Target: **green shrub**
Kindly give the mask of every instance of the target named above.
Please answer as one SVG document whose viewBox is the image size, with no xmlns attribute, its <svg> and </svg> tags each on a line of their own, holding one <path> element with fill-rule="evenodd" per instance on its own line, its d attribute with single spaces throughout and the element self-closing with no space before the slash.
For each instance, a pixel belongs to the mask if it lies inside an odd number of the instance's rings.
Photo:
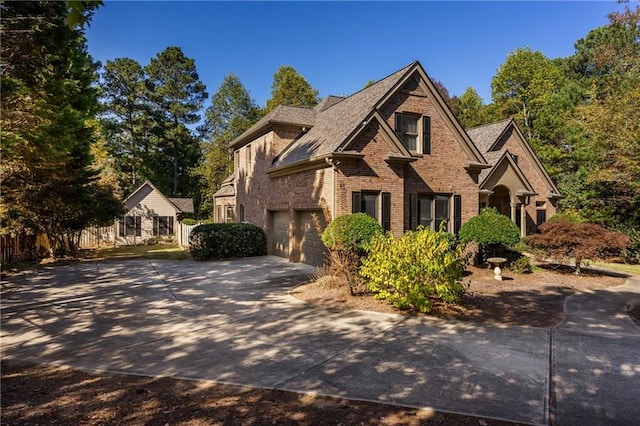
<svg viewBox="0 0 640 426">
<path fill-rule="evenodd" d="M 363 259 L 359 274 L 369 279 L 368 288 L 375 293 L 377 298 L 388 300 L 401 309 L 413 308 L 423 312 L 429 312 L 431 308 L 431 298 L 438 298 L 449 303 L 457 301 L 464 289 L 461 283 L 465 265 L 463 254 L 463 244 L 452 249 L 450 234 L 443 232 L 437 232 L 421 227 L 418 231 L 405 233 L 401 238 L 396 239 L 390 234 L 379 234 L 373 237 L 369 245 L 370 250 L 367 257 Z"/>
<path fill-rule="evenodd" d="M 494 208 L 486 208 L 481 211 L 481 214 L 472 218 L 462 226 L 458 235 L 460 239 L 463 243 L 474 241 L 479 245 L 484 257 L 504 254 L 506 250 L 516 245 L 521 240 L 520 231 L 516 225 L 507 217 L 501 214 Z"/>
<path fill-rule="evenodd" d="M 515 273 L 520 274 L 526 274 L 532 272 L 532 268 L 531 261 L 529 257 L 525 255 L 521 255 L 520 257 L 514 260 L 510 261 L 508 266 L 509 270 Z"/>
<path fill-rule="evenodd" d="M 189 218 L 184 218 L 186 219 L 182 219 L 181 222 L 182 224 L 190 226 L 191 225 L 195 225 L 198 223 L 195 219 Z"/>
<path fill-rule="evenodd" d="M 190 236 L 190 251 L 194 259 L 200 260 L 204 260 L 216 258 L 227 258 L 257 256 L 266 255 L 267 249 L 265 232 L 261 228 L 255 225 L 247 223 L 217 223 L 200 225 L 193 229 Z"/>
<path fill-rule="evenodd" d="M 383 228 L 374 218 L 364 213 L 356 213 L 338 217 L 332 221 L 323 232 L 321 238 L 326 247 L 331 250 L 342 250 L 360 252 L 366 252 L 368 243 L 374 235 L 383 233 Z"/>
</svg>

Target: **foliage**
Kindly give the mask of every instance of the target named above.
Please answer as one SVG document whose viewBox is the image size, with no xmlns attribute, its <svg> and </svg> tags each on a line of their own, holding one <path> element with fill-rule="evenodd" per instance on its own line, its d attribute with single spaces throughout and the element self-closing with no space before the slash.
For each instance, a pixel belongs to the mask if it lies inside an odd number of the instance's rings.
<svg viewBox="0 0 640 426">
<path fill-rule="evenodd" d="M 194 219 L 190 218 L 186 218 L 186 219 L 181 220 L 181 223 L 185 225 L 196 225 L 197 223 L 198 222 Z"/>
<path fill-rule="evenodd" d="M 457 117 L 464 128 L 470 128 L 486 124 L 489 120 L 487 109 L 478 93 L 471 87 L 468 87 L 462 95 L 458 99 L 458 110 Z"/>
<path fill-rule="evenodd" d="M 85 39 L 81 30 L 68 27 L 64 22 L 68 12 L 65 2 L 11 2 L 1 4 L 3 25 L 1 97 L 2 115 L 2 164 L 0 171 L 2 182 L 2 229 L 12 231 L 43 232 L 47 234 L 54 255 L 75 254 L 81 229 L 87 226 L 104 224 L 111 221 L 121 208 L 112 188 L 96 182 L 97 172 L 92 166 L 91 146 L 95 136 L 91 121 L 98 108 L 97 92 L 94 86 L 96 65 L 86 51 Z"/>
<path fill-rule="evenodd" d="M 518 258 L 510 262 L 508 266 L 509 270 L 515 273 L 520 274 L 531 273 L 532 271 L 531 259 L 525 255 L 521 255 Z"/>
<path fill-rule="evenodd" d="M 321 237 L 324 244 L 329 250 L 339 250 L 363 253 L 367 251 L 367 247 L 369 242 L 374 235 L 382 233 L 383 229 L 379 223 L 372 217 L 364 213 L 355 213 L 347 215 L 340 216 L 331 221 L 331 222 L 323 232 Z"/>
<path fill-rule="evenodd" d="M 147 75 L 146 85 L 148 92 L 148 100 L 154 114 L 153 118 L 157 125 L 154 131 L 154 141 L 159 149 L 155 152 L 161 156 L 153 163 L 155 176 L 152 181 L 163 193 L 170 193 L 173 197 L 195 195 L 199 193 L 196 179 L 190 179 L 190 170 L 197 165 L 200 155 L 200 148 L 198 140 L 187 126 L 197 123 L 201 118 L 199 113 L 208 95 L 205 86 L 199 79 L 194 60 L 185 56 L 180 47 L 170 46 L 160 53 L 144 68 Z M 168 182 L 166 176 L 170 177 Z"/>
<path fill-rule="evenodd" d="M 545 222 L 540 228 L 541 233 L 533 235 L 527 238 L 527 243 L 536 251 L 546 257 L 550 257 L 559 261 L 575 261 L 576 274 L 580 274 L 580 266 L 583 259 L 598 260 L 606 260 L 618 255 L 630 245 L 630 238 L 618 232 L 608 230 L 599 225 L 586 222 L 574 222 L 561 218 L 562 219 Z"/>
<path fill-rule="evenodd" d="M 401 309 L 413 308 L 423 312 L 429 312 L 431 308 L 431 298 L 438 298 L 447 303 L 456 302 L 463 291 L 462 280 L 465 264 L 463 256 L 463 244 L 452 249 L 449 235 L 444 232 L 437 232 L 421 227 L 418 231 L 405 233 L 401 238 L 396 239 L 390 234 L 378 234 L 371 239 L 369 255 L 362 261 L 360 272 L 362 276 L 369 279 L 368 287 L 379 298 L 388 300 Z"/>
<path fill-rule="evenodd" d="M 193 229 L 190 236 L 190 251 L 194 259 L 199 260 L 206 260 L 216 258 L 228 258 L 239 257 L 262 256 L 267 254 L 266 236 L 263 230 L 259 227 L 255 225 L 247 223 L 215 223 L 213 224 L 200 225 Z"/>
<path fill-rule="evenodd" d="M 476 242 L 487 255 L 487 251 L 498 248 L 501 249 L 507 249 L 512 247 L 520 241 L 520 231 L 516 225 L 507 217 L 501 214 L 494 208 L 486 208 L 481 211 L 481 214 L 472 218 L 462 226 L 458 235 L 461 241 L 465 243 L 472 241 Z"/>
<path fill-rule="evenodd" d="M 266 103 L 265 110 L 265 114 L 271 111 L 280 105 L 285 105 L 305 107 L 314 107 L 318 102 L 318 90 L 313 88 L 292 66 L 287 65 L 281 67 L 276 71 L 271 88 L 271 97 Z"/>
<path fill-rule="evenodd" d="M 492 81 L 492 98 L 498 109 L 503 115 L 514 117 L 529 139 L 534 138 L 534 122 L 536 113 L 550 95 L 555 92 L 562 81 L 562 75 L 557 65 L 539 52 L 527 49 L 517 49 L 509 54 L 505 62 L 501 65 Z"/>
</svg>

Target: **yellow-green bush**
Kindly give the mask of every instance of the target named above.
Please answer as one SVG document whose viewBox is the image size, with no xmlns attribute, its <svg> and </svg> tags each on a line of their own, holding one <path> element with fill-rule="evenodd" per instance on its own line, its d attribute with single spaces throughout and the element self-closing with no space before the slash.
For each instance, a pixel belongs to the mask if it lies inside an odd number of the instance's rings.
<svg viewBox="0 0 640 426">
<path fill-rule="evenodd" d="M 390 234 L 374 236 L 370 242 L 368 255 L 362 262 L 359 274 L 369 279 L 368 286 L 369 290 L 375 293 L 377 298 L 388 300 L 401 309 L 416 309 L 422 312 L 429 312 L 431 308 L 431 298 L 438 298 L 445 302 L 452 303 L 458 300 L 464 289 L 461 283 L 465 265 L 462 246 L 452 246 L 450 234 L 443 232 L 436 232 L 423 227 L 414 232 L 407 232 L 397 240 Z"/>
</svg>

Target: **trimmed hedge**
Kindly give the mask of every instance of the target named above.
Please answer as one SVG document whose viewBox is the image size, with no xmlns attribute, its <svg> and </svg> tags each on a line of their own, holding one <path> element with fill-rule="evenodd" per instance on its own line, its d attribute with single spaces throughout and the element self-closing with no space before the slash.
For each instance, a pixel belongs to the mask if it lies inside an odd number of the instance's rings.
<svg viewBox="0 0 640 426">
<path fill-rule="evenodd" d="M 486 208 L 481 211 L 481 214 L 472 218 L 463 225 L 460 230 L 459 235 L 460 240 L 466 243 L 472 241 L 477 243 L 482 246 L 497 245 L 507 248 L 512 247 L 521 240 L 520 231 L 516 225 L 508 217 L 501 214 L 494 208 Z"/>
<path fill-rule="evenodd" d="M 267 255 L 267 250 L 266 235 L 262 229 L 255 225 L 247 223 L 216 223 L 199 225 L 192 230 L 189 240 L 190 244 L 190 251 L 194 259 L 199 260 L 205 260 L 217 258 L 229 258 L 258 256 Z"/>
<path fill-rule="evenodd" d="M 368 243 L 374 235 L 385 233 L 382 226 L 372 217 L 364 213 L 354 213 L 335 218 L 327 227 L 324 231 L 321 237 L 324 244 L 328 249 L 361 253 L 366 252 Z"/>
</svg>

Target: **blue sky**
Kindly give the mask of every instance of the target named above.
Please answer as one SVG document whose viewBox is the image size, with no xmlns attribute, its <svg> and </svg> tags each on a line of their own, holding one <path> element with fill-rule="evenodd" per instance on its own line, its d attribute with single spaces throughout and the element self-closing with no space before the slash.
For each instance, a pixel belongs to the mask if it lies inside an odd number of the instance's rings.
<svg viewBox="0 0 640 426">
<path fill-rule="evenodd" d="M 625 9 L 613 0 L 604 2 L 456 2 L 222 2 L 208 1 L 184 2 L 154 1 L 132 2 L 108 1 L 96 13 L 87 32 L 89 53 L 100 62 L 119 57 L 133 58 L 143 65 L 167 47 L 173 45 L 181 47 L 186 55 L 194 59 L 201 79 L 206 85 L 210 98 L 229 72 L 236 74 L 258 104 L 263 107 L 269 96 L 274 72 L 282 65 L 291 65 L 320 91 L 320 96 L 352 94 L 370 80 L 378 80 L 418 59 L 431 78 L 442 82 L 452 95 L 460 95 L 470 85 L 489 103 L 491 95 L 491 80 L 509 52 L 526 47 L 540 51 L 549 58 L 566 57 L 574 53 L 574 43 L 593 29 L 608 23 L 607 14 Z"/>
</svg>

